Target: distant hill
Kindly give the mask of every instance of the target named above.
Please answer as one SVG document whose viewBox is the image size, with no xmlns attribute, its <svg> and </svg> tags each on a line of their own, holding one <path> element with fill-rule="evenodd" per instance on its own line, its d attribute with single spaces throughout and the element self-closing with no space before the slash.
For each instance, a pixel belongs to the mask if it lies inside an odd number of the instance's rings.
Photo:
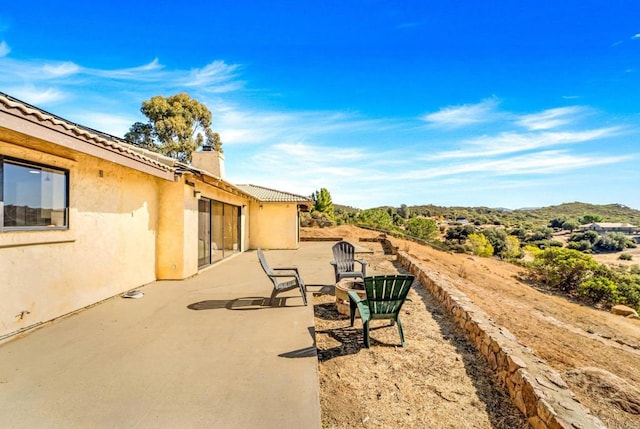
<svg viewBox="0 0 640 429">
<path fill-rule="evenodd" d="M 602 216 L 604 222 L 625 222 L 640 226 L 640 211 L 620 204 L 613 204 L 599 205 L 577 202 L 572 202 L 559 205 L 528 210 L 528 212 L 534 213 L 538 217 L 551 219 L 555 217 L 563 217 L 577 219 L 587 214 L 593 214 Z"/>
<path fill-rule="evenodd" d="M 341 211 L 345 213 L 355 213 L 360 211 L 362 210 L 351 206 L 336 204 L 334 204 L 334 211 L 338 212 Z"/>
<path fill-rule="evenodd" d="M 408 206 L 409 212 L 413 214 L 434 217 L 442 217 L 449 220 L 466 219 L 471 222 L 486 224 L 516 225 L 524 222 L 530 223 L 534 226 L 547 226 L 552 219 L 562 218 L 577 221 L 585 215 L 596 215 L 601 216 L 604 222 L 626 222 L 640 227 L 640 211 L 620 204 L 612 204 L 600 205 L 578 202 L 572 202 L 553 206 L 533 208 L 524 208 L 513 210 L 502 208 L 476 207 L 444 207 L 430 204 L 426 205 Z M 350 211 L 359 211 L 352 207 L 335 205 Z M 387 210 L 390 206 L 378 207 Z"/>
</svg>

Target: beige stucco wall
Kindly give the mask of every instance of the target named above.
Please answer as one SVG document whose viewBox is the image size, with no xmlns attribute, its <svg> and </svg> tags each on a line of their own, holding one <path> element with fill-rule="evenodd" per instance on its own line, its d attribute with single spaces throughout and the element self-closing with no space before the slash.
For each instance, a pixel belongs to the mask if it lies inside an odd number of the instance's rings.
<svg viewBox="0 0 640 429">
<path fill-rule="evenodd" d="M 69 173 L 69 230 L 17 231 L 0 231 L 0 340 L 8 335 L 53 319 L 158 279 L 183 279 L 198 273 L 198 196 L 241 207 L 241 224 L 240 251 L 258 247 L 274 249 L 297 249 L 298 243 L 297 205 L 293 203 L 259 203 L 224 183 L 219 188 L 214 180 L 187 172 L 175 180 L 165 172 L 157 173 L 164 178 L 154 176 L 153 167 L 143 166 L 144 173 L 135 169 L 136 162 L 115 163 L 102 158 L 119 159 L 117 154 L 92 147 L 92 153 L 82 153 L 62 144 L 54 144 L 58 135 L 53 131 L 45 133 L 49 141 L 32 137 L 0 126 L 0 154 L 24 160 L 66 169 Z"/>
<path fill-rule="evenodd" d="M 250 206 L 251 215 L 249 223 L 250 227 L 249 238 L 251 248 L 280 249 L 296 249 L 299 247 L 298 230 L 298 208 L 296 203 L 264 203 L 252 202 Z"/>
<path fill-rule="evenodd" d="M 62 168 L 69 169 L 69 229 L 64 231 L 0 231 L 0 270 L 3 280 L 0 285 L 0 336 L 42 322 L 47 321 L 133 288 L 154 281 L 156 277 L 156 237 L 158 228 L 159 184 L 162 180 L 107 161 L 40 142 L 37 150 L 8 143 L 0 136 L 0 154 Z"/>
<path fill-rule="evenodd" d="M 240 239 L 240 250 L 245 251 L 248 240 L 248 229 L 247 225 L 249 198 L 244 196 L 232 194 L 202 180 L 197 176 L 186 174 L 174 183 L 170 182 L 162 183 L 160 189 L 158 249 L 157 247 L 158 262 L 156 273 L 158 279 L 174 280 L 187 278 L 198 273 L 198 198 L 206 198 L 240 207 L 242 211 L 241 228 L 243 235 Z"/>
</svg>

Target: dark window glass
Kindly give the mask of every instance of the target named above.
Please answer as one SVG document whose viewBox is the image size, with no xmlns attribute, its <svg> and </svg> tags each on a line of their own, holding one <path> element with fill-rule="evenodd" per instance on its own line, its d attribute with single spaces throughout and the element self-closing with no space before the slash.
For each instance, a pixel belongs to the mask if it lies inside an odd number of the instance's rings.
<svg viewBox="0 0 640 429">
<path fill-rule="evenodd" d="M 7 228 L 63 228 L 67 227 L 67 201 L 68 175 L 66 171 L 19 161 L 4 159 L 1 166 L 2 180 L 2 191 L 0 195 L 3 208 L 3 220 L 2 227 Z"/>
</svg>

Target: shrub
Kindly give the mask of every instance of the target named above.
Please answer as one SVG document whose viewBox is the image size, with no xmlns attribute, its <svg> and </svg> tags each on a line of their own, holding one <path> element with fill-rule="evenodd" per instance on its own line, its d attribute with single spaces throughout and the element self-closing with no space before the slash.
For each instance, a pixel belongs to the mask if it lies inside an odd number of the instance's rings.
<svg viewBox="0 0 640 429">
<path fill-rule="evenodd" d="M 640 311 L 640 275 L 634 274 L 627 275 L 621 275 L 616 278 L 619 298 L 618 301 L 636 309 L 636 310 Z"/>
<path fill-rule="evenodd" d="M 468 239 L 471 250 L 474 255 L 484 257 L 488 257 L 492 256 L 494 252 L 494 248 L 486 237 L 482 234 L 473 233 L 468 236 Z"/>
<path fill-rule="evenodd" d="M 586 240 L 581 240 L 579 241 L 569 241 L 567 245 L 567 248 L 583 252 L 586 251 L 590 251 L 592 248 L 592 244 L 590 241 Z"/>
<path fill-rule="evenodd" d="M 465 240 L 466 240 L 468 236 L 476 231 L 474 227 L 470 225 L 458 225 L 448 229 L 445 238 L 448 240 L 457 240 L 461 244 Z"/>
<path fill-rule="evenodd" d="M 528 244 L 524 246 L 523 250 L 530 253 L 534 256 L 543 251 L 537 246 Z"/>
<path fill-rule="evenodd" d="M 437 232 L 437 225 L 435 221 L 431 219 L 415 217 L 408 220 L 406 227 L 407 232 L 412 236 L 425 240 L 429 240 L 435 236 Z"/>
<path fill-rule="evenodd" d="M 581 283 L 591 277 L 601 269 L 599 264 L 591 257 L 576 250 L 552 247 L 544 250 L 534 256 L 534 260 L 531 265 L 532 273 L 535 280 L 546 286 L 568 292 L 575 291 Z"/>
<path fill-rule="evenodd" d="M 597 243 L 600 238 L 599 234 L 595 231 L 586 231 L 582 233 L 576 233 L 572 234 L 569 240 L 571 242 L 575 242 L 588 241 L 593 247 Z"/>
<path fill-rule="evenodd" d="M 632 255 L 627 253 L 623 253 L 619 255 L 618 259 L 621 260 L 629 261 L 633 259 Z"/>
<path fill-rule="evenodd" d="M 578 288 L 578 292 L 583 296 L 590 298 L 595 303 L 599 302 L 604 300 L 609 303 L 617 303 L 619 300 L 618 290 L 616 284 L 609 278 L 597 276 L 597 277 L 589 278 L 581 283 Z"/>
<path fill-rule="evenodd" d="M 494 254 L 502 255 L 506 245 L 507 233 L 505 229 L 497 228 L 488 228 L 482 231 L 482 233 L 487 239 L 492 246 L 494 250 Z"/>
<path fill-rule="evenodd" d="M 635 244 L 623 233 L 615 232 L 617 233 L 608 233 L 603 236 L 599 237 L 599 238 L 594 246 L 600 250 L 609 251 L 621 251 L 628 247 Z"/>
<path fill-rule="evenodd" d="M 524 256 L 522 251 L 520 247 L 520 242 L 517 237 L 510 235 L 505 238 L 505 244 L 503 249 L 499 256 L 506 259 L 511 259 L 520 258 Z"/>
</svg>

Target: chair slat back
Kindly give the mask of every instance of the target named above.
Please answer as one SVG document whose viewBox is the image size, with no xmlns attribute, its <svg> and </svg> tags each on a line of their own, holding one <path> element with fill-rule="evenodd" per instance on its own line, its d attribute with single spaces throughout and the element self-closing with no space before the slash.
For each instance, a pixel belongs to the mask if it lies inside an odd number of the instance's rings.
<svg viewBox="0 0 640 429">
<path fill-rule="evenodd" d="M 261 266 L 265 273 L 269 276 L 271 276 L 275 274 L 271 268 L 269 266 L 267 262 L 263 252 L 261 248 L 258 248 L 257 251 L 258 256 Z M 270 277 L 273 281 L 274 279 Z"/>
<path fill-rule="evenodd" d="M 369 308 L 372 314 L 398 314 L 414 281 L 415 277 L 411 275 L 385 275 L 381 276 L 364 277 L 364 282 L 367 298 Z"/>
<path fill-rule="evenodd" d="M 355 248 L 352 244 L 346 241 L 341 241 L 336 243 L 332 248 L 334 259 L 340 272 L 350 271 L 354 271 Z"/>
</svg>

